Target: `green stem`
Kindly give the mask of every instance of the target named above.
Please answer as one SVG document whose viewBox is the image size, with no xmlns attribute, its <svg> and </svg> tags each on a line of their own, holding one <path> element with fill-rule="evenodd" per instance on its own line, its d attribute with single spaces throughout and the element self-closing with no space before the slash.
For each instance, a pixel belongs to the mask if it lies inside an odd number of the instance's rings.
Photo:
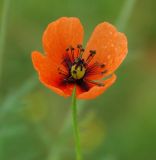
<svg viewBox="0 0 156 160">
<path fill-rule="evenodd" d="M 77 160 L 82 160 L 81 149 L 80 142 L 79 131 L 77 117 L 77 112 L 76 97 L 76 88 L 75 86 L 73 91 L 72 98 L 72 109 L 73 123 L 74 134 L 75 138 L 76 152 Z"/>
</svg>

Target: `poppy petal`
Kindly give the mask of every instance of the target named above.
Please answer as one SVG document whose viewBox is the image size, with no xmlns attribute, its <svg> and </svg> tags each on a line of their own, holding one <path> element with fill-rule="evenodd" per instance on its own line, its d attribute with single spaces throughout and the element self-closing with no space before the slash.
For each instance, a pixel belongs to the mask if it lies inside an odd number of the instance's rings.
<svg viewBox="0 0 156 160">
<path fill-rule="evenodd" d="M 44 33 L 42 38 L 43 42 L 44 49 L 48 57 L 49 56 L 53 62 L 54 59 L 57 63 L 60 63 L 60 60 L 62 60 L 62 56 L 65 52 L 65 49 L 70 46 L 75 47 L 79 44 L 82 44 L 84 31 L 83 32 L 83 27 L 79 19 L 78 18 L 70 17 L 72 18 L 63 17 L 49 24 Z"/>
<path fill-rule="evenodd" d="M 41 53 L 37 51 L 33 51 L 32 54 L 32 59 L 34 67 L 38 72 L 40 74 L 38 75 L 44 78 L 42 79 L 45 79 L 48 84 L 53 78 L 53 72 L 52 67 L 53 69 L 53 64 L 51 62 L 47 57 L 42 55 Z"/>
<path fill-rule="evenodd" d="M 98 86 L 96 85 L 89 90 L 88 92 L 84 92 L 80 93 L 81 92 L 78 93 L 77 91 L 77 98 L 82 99 L 91 99 L 95 98 L 101 94 L 114 83 L 116 79 L 116 75 L 114 74 L 111 76 L 112 77 L 104 81 L 104 86 Z"/>
<path fill-rule="evenodd" d="M 104 64 L 105 66 L 104 70 L 108 72 L 105 74 L 101 74 L 101 76 L 97 76 L 97 79 L 101 78 L 105 76 L 113 73 L 118 67 L 124 59 L 126 55 L 128 50 L 127 47 L 127 41 L 126 36 L 122 33 L 118 32 L 114 26 L 106 22 L 105 22 L 96 26 L 96 27 L 89 40 L 87 44 L 86 50 L 83 56 L 84 60 L 85 58 L 86 60 L 90 53 L 89 51 L 92 50 L 96 50 L 96 54 L 95 55 L 89 64 L 90 65 L 92 65 L 94 63 Z M 90 75 L 89 79 L 95 78 L 95 75 Z"/>
<path fill-rule="evenodd" d="M 34 67 L 37 71 L 38 72 L 40 81 L 46 86 L 58 94 L 65 97 L 70 96 L 72 93 L 73 86 L 71 85 L 59 85 L 59 82 L 62 80 L 60 76 L 56 70 L 54 69 L 57 67 L 53 67 L 53 64 L 50 59 L 45 56 L 43 56 L 40 52 L 36 51 L 35 50 L 32 54 L 32 59 Z"/>
</svg>

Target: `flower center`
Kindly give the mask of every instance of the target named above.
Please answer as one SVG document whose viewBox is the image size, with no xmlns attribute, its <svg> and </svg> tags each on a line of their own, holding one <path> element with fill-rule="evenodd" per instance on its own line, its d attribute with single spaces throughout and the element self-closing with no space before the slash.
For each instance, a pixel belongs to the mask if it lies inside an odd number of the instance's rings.
<svg viewBox="0 0 156 160">
<path fill-rule="evenodd" d="M 70 70 L 72 78 L 77 79 L 82 79 L 84 77 L 86 69 L 83 63 L 81 63 L 77 62 L 77 63 L 72 65 L 71 70 Z"/>
<path fill-rule="evenodd" d="M 63 78 L 63 82 L 70 83 L 76 83 L 80 85 L 86 84 L 87 83 L 91 83 L 95 85 L 102 86 L 104 85 L 103 82 L 96 82 L 93 80 L 88 79 L 89 74 L 90 75 L 95 75 L 104 74 L 108 71 L 105 68 L 105 64 L 102 64 L 98 62 L 95 62 L 91 64 L 89 64 L 92 60 L 96 53 L 96 50 L 92 50 L 88 51 L 90 52 L 87 58 L 85 60 L 83 57 L 84 49 L 80 43 L 79 45 L 78 43 L 77 48 L 72 48 L 74 47 L 70 46 L 67 48 L 66 49 L 66 53 L 61 65 L 63 64 L 64 66 L 67 70 L 61 69 L 62 68 L 58 67 L 58 72 Z"/>
</svg>

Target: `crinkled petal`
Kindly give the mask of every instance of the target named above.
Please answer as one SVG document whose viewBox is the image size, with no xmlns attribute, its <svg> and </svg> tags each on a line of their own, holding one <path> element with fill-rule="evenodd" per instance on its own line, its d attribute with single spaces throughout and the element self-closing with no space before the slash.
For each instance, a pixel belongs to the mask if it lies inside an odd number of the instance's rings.
<svg viewBox="0 0 156 160">
<path fill-rule="evenodd" d="M 46 86 L 58 94 L 65 97 L 72 95 L 73 85 L 61 84 L 62 79 L 61 78 L 56 69 L 57 68 L 52 65 L 54 65 L 51 61 L 50 59 L 45 56 L 43 56 L 40 52 L 36 51 L 35 50 L 32 54 L 32 59 L 34 67 L 37 71 L 38 72 L 40 81 Z"/>
<path fill-rule="evenodd" d="M 103 69 L 103 70 L 107 70 L 107 73 L 105 74 L 101 74 L 101 76 L 98 75 L 97 78 L 98 79 L 103 77 L 109 74 L 112 74 L 118 67 L 124 59 L 126 55 L 128 50 L 127 47 L 127 40 L 126 36 L 122 33 L 118 32 L 114 26 L 106 22 L 105 22 L 98 25 L 97 25 L 90 38 L 87 44 L 85 53 L 84 53 L 83 57 L 85 60 L 89 56 L 90 50 L 96 50 L 96 53 L 94 57 L 89 64 L 90 65 L 97 62 L 101 64 L 105 64 L 105 66 Z M 95 75 L 91 75 L 90 74 L 89 79 L 96 78 Z"/>
<path fill-rule="evenodd" d="M 65 49 L 70 46 L 75 47 L 79 44 L 82 44 L 84 31 L 83 32 L 83 27 L 79 19 L 71 17 L 72 18 L 63 17 L 49 24 L 44 33 L 42 38 L 43 42 L 44 49 L 46 53 L 47 56 L 51 58 L 52 61 L 56 61 L 56 63 L 60 63 L 62 59 L 62 57 L 65 53 Z"/>
</svg>

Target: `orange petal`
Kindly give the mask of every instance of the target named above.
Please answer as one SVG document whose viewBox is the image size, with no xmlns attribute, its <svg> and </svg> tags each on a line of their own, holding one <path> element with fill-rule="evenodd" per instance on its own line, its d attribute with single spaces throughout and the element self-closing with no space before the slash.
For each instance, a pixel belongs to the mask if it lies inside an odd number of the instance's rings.
<svg viewBox="0 0 156 160">
<path fill-rule="evenodd" d="M 34 67 L 38 72 L 41 77 L 43 77 L 43 79 L 45 79 L 47 83 L 50 83 L 53 78 L 53 72 L 52 67 L 53 69 L 53 64 L 51 62 L 47 57 L 42 55 L 40 52 L 36 51 L 35 51 L 33 52 L 32 53 L 32 59 Z"/>
<path fill-rule="evenodd" d="M 43 56 L 40 52 L 36 51 L 35 50 L 32 54 L 32 59 L 34 67 L 37 71 L 38 72 L 40 81 L 46 86 L 58 94 L 62 96 L 70 96 L 72 93 L 73 85 L 59 85 L 60 77 L 59 73 L 58 75 L 57 67 L 55 67 L 54 63 L 52 63 L 50 59 L 45 56 Z"/>
<path fill-rule="evenodd" d="M 98 86 L 96 85 L 93 87 L 87 92 L 79 93 L 77 91 L 77 98 L 82 99 L 91 99 L 95 98 L 101 94 L 114 83 L 116 79 L 116 75 L 114 74 L 111 76 L 112 77 L 104 81 L 104 86 L 102 87 L 103 86 Z"/>
<path fill-rule="evenodd" d="M 125 57 L 127 53 L 127 41 L 126 36 L 122 33 L 118 32 L 114 26 L 106 22 L 105 22 L 96 26 L 96 27 L 89 40 L 87 44 L 86 50 L 83 56 L 85 60 L 88 57 L 90 49 L 91 50 L 96 50 L 96 54 L 92 60 L 91 61 L 89 65 L 94 64 L 92 63 L 98 62 L 107 66 L 104 69 L 108 70 L 107 75 L 113 73 L 118 67 L 121 63 Z M 107 74 L 103 74 L 105 75 L 98 76 L 97 80 L 98 79 L 101 78 Z M 91 79 L 94 77 L 90 76 L 89 79 Z"/>
<path fill-rule="evenodd" d="M 83 33 L 84 33 L 82 24 L 78 18 L 71 18 L 63 17 L 49 24 L 43 35 L 43 44 L 46 54 L 58 63 L 62 60 L 62 56 L 65 52 L 65 49 L 70 46 L 75 47 L 78 45 L 76 44 L 82 44 L 83 38 Z"/>
</svg>

